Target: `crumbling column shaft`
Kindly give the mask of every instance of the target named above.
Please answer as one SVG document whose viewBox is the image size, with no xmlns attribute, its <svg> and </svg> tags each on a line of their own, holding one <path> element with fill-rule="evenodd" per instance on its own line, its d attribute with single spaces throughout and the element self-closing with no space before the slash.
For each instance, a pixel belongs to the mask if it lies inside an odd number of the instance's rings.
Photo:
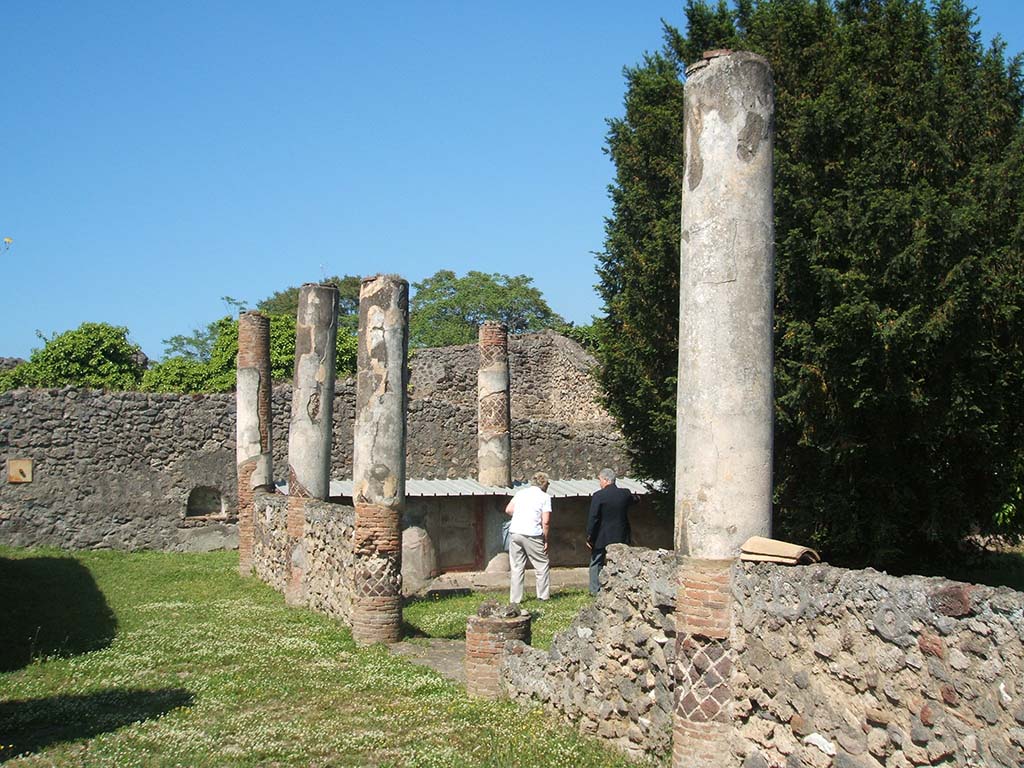
<svg viewBox="0 0 1024 768">
<path fill-rule="evenodd" d="M 397 642 L 401 635 L 401 543 L 400 520 L 405 501 L 408 315 L 408 282 L 393 276 L 377 276 L 363 280 L 360 291 L 359 330 L 353 464 L 355 519 L 355 566 L 352 623 L 353 638 L 360 645 Z"/>
<path fill-rule="evenodd" d="M 511 487 L 512 482 L 511 473 L 510 404 L 507 325 L 488 321 L 479 327 L 478 403 L 478 481 L 484 485 Z"/>
<path fill-rule="evenodd" d="M 337 289 L 332 285 L 306 284 L 300 288 L 296 324 L 296 352 L 288 451 L 289 471 L 289 496 L 325 499 L 329 496 L 337 325 Z"/>
<path fill-rule="evenodd" d="M 685 135 L 686 163 L 682 200 L 676 483 L 676 549 L 692 556 L 706 559 L 733 558 L 750 535 L 770 536 L 773 420 L 772 335 L 774 234 L 773 215 L 773 79 L 767 60 L 747 52 L 714 52 L 689 69 L 685 89 Z"/>
<path fill-rule="evenodd" d="M 305 548 L 305 503 L 308 498 L 327 499 L 329 495 L 335 374 L 337 318 L 337 290 L 333 285 L 305 284 L 300 288 L 296 322 L 296 342 L 294 378 L 288 452 L 289 470 L 289 498 L 287 508 L 287 530 L 290 550 L 289 575 L 285 594 L 287 603 L 294 605 L 304 604 L 305 596 L 306 553 Z"/>
<path fill-rule="evenodd" d="M 259 489 L 273 489 L 272 445 L 271 430 L 271 397 L 272 389 L 269 348 L 269 319 L 257 312 L 245 312 L 240 315 L 238 322 L 238 345 L 236 399 L 236 449 L 238 492 L 239 570 L 242 575 L 251 574 L 252 566 L 254 492 Z"/>
</svg>

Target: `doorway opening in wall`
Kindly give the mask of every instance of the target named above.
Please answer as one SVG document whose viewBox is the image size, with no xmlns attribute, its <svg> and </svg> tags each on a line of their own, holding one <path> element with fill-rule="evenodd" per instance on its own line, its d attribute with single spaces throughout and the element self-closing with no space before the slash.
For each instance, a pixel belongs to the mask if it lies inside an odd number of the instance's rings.
<svg viewBox="0 0 1024 768">
<path fill-rule="evenodd" d="M 209 486 L 197 486 L 191 490 L 188 497 L 183 524 L 187 525 L 213 521 L 224 522 L 228 520 L 227 506 L 219 489 Z"/>
</svg>

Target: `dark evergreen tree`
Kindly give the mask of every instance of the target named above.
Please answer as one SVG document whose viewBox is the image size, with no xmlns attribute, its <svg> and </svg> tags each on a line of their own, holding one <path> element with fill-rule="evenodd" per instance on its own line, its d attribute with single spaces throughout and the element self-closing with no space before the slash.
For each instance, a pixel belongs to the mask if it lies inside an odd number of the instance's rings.
<svg viewBox="0 0 1024 768">
<path fill-rule="evenodd" d="M 954 555 L 968 534 L 1019 535 L 1024 528 L 1022 399 L 1024 268 L 1022 241 L 1024 138 L 1020 57 L 1007 63 L 1003 44 L 982 48 L 973 15 L 960 0 L 942 0 L 930 7 L 920 0 L 763 0 L 729 9 L 694 1 L 687 4 L 687 35 L 667 28 L 663 60 L 692 61 L 703 48 L 741 47 L 764 54 L 772 63 L 776 85 L 776 525 L 783 535 L 820 546 L 833 560 L 891 565 Z M 649 247 L 632 233 L 678 226 L 678 192 L 659 207 L 648 200 L 638 207 L 624 195 L 638 176 L 616 156 L 621 139 L 613 129 L 608 143 L 618 168 L 607 248 L 599 270 L 608 314 L 603 326 L 611 332 L 664 309 L 658 289 L 677 279 L 678 253 Z M 661 332 L 634 336 L 628 364 L 606 352 L 608 396 L 638 457 L 669 455 L 674 444 L 669 393 L 649 400 L 644 417 L 635 418 L 643 403 L 622 396 L 623 372 L 632 365 L 656 371 L 660 381 L 675 364 L 675 317 L 664 317 Z M 672 481 L 671 464 L 639 461 L 651 477 Z M 642 92 L 628 76 L 627 107 Z M 632 251 L 644 257 L 623 261 L 611 257 Z M 631 420 L 651 433 L 638 441 Z M 633 168 L 644 167 L 644 158 L 628 157 Z M 645 355 L 660 361 L 646 368 Z"/>
</svg>

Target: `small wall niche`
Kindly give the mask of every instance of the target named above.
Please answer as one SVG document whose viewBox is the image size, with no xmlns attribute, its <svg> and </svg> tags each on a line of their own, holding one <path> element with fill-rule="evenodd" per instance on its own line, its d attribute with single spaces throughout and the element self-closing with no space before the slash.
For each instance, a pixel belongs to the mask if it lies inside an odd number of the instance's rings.
<svg viewBox="0 0 1024 768">
<path fill-rule="evenodd" d="M 197 486 L 190 492 L 186 506 L 185 521 L 214 519 L 221 520 L 226 519 L 227 513 L 225 502 L 219 489 L 209 486 Z"/>
</svg>

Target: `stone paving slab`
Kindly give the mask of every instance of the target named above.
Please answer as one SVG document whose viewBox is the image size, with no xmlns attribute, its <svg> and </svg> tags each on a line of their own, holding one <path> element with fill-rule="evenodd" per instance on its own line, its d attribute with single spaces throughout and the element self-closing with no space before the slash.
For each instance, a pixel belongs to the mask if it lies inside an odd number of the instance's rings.
<svg viewBox="0 0 1024 768">
<path fill-rule="evenodd" d="M 403 657 L 416 664 L 430 668 L 447 678 L 463 685 L 466 683 L 465 666 L 465 640 L 430 638 L 419 638 L 407 640 L 388 646 L 392 654 Z"/>
</svg>

